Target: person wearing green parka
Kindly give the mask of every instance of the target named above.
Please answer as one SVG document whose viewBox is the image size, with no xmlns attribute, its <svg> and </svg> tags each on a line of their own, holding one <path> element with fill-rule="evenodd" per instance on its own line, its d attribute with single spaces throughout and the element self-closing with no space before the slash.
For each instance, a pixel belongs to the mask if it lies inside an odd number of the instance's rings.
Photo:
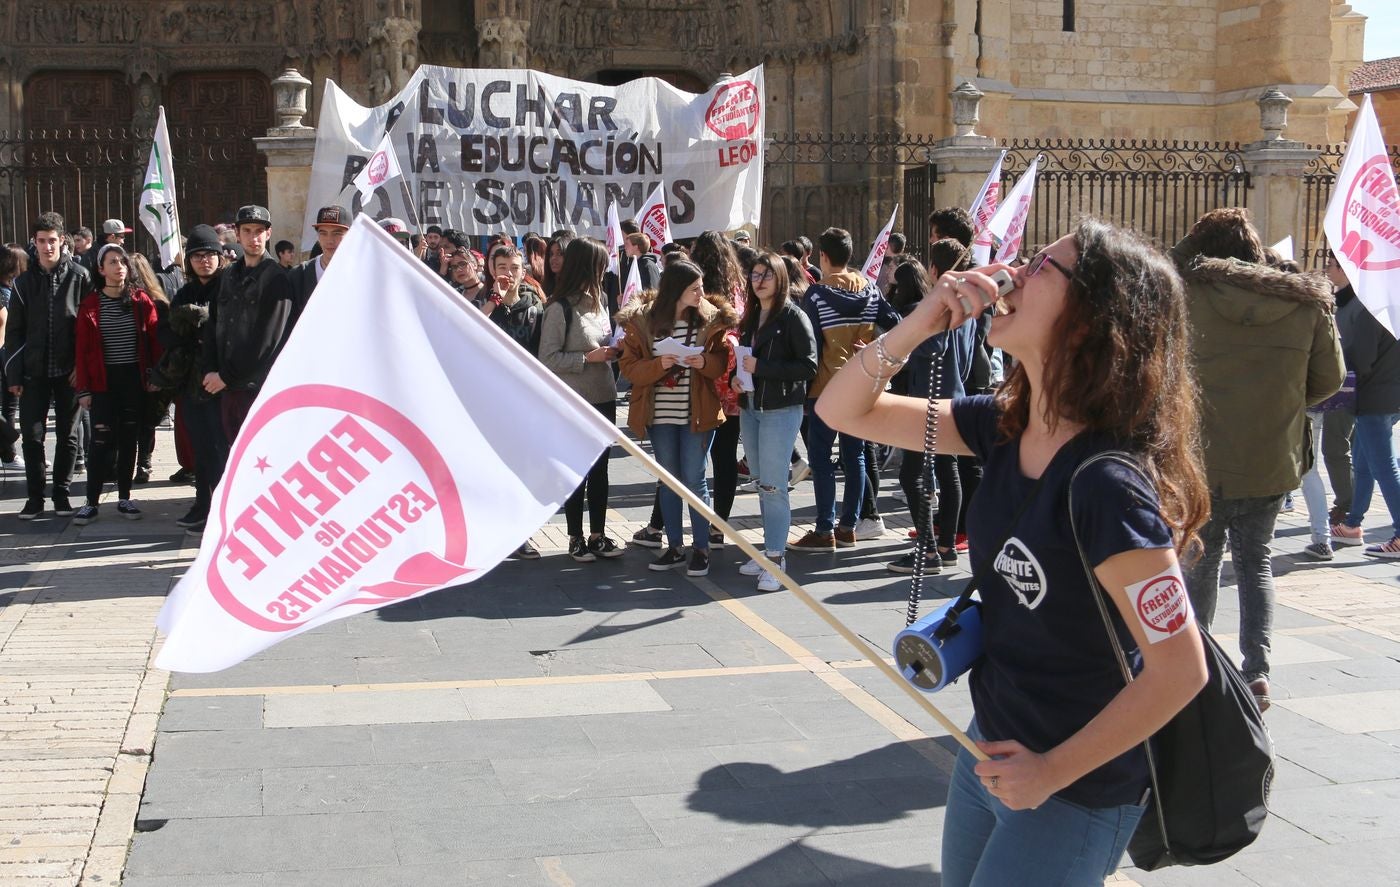
<svg viewBox="0 0 1400 887">
<path fill-rule="evenodd" d="M 1305 410 L 1338 391 L 1346 375 L 1335 323 L 1332 287 L 1322 275 L 1289 273 L 1266 266 L 1264 246 L 1245 209 L 1225 208 L 1207 212 L 1172 252 L 1187 288 L 1192 334 L 1192 354 L 1202 399 L 1202 444 L 1211 496 L 1212 516 L 1200 534 L 1205 551 L 1186 573 L 1188 593 L 1200 623 L 1209 629 L 1216 610 L 1220 568 L 1228 533 L 1240 602 L 1239 646 L 1244 659 L 1241 667 L 1262 710 L 1269 706 L 1269 660 L 1274 594 L 1269 545 L 1284 495 L 1295 489 L 1314 458 Z"/>
</svg>

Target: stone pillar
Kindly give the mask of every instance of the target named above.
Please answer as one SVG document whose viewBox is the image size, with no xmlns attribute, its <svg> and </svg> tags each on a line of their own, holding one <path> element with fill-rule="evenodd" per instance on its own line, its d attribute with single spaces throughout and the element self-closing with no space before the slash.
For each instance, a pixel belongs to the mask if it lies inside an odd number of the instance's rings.
<svg viewBox="0 0 1400 887">
<path fill-rule="evenodd" d="M 1303 176 L 1309 163 L 1317 157 L 1317 153 L 1302 143 L 1284 138 L 1283 134 L 1287 127 L 1287 111 L 1293 100 L 1272 86 L 1258 98 L 1264 138 L 1245 146 L 1242 153 L 1245 170 L 1251 175 L 1250 213 L 1264 243 L 1269 245 L 1293 234 L 1296 249 L 1301 249 L 1306 235 L 1304 213 Z M 1309 257 L 1299 255 L 1299 263 L 1307 267 Z"/>
<path fill-rule="evenodd" d="M 938 178 L 935 208 L 952 205 L 966 208 L 971 205 L 999 154 L 994 139 L 976 133 L 976 126 L 979 121 L 982 92 L 969 81 L 964 81 L 949 94 L 952 103 L 955 132 L 953 136 L 939 140 L 937 146 L 929 152 L 929 162 L 937 167 Z"/>
<path fill-rule="evenodd" d="M 267 136 L 253 139 L 258 149 L 267 156 L 268 207 L 273 221 L 273 239 L 289 239 L 301 250 L 308 233 L 306 219 L 306 201 L 309 188 L 316 133 L 314 128 L 303 124 L 310 82 L 295 69 L 289 68 L 272 81 L 276 125 L 268 130 Z"/>
</svg>

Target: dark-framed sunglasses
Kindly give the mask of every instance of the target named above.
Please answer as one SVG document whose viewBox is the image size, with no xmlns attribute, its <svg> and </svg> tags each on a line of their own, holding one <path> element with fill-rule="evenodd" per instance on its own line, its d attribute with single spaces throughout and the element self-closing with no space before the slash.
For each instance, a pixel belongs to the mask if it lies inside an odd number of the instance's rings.
<svg viewBox="0 0 1400 887">
<path fill-rule="evenodd" d="M 749 277 L 750 284 L 759 284 L 774 278 L 775 275 L 771 267 L 761 271 L 756 269 L 750 272 Z"/>
<path fill-rule="evenodd" d="M 1057 269 L 1068 279 L 1073 280 L 1073 271 L 1067 268 L 1049 255 L 1048 252 L 1042 251 L 1032 258 L 1026 266 L 1025 277 L 1033 277 L 1048 263 Z"/>
</svg>

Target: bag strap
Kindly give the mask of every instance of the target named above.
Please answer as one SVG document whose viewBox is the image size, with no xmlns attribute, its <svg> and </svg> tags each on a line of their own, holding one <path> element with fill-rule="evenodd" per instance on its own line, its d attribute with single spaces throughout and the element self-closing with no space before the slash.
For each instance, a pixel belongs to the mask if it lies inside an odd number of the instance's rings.
<svg viewBox="0 0 1400 887">
<path fill-rule="evenodd" d="M 1095 573 L 1082 544 L 1075 520 L 1074 485 L 1080 473 L 1090 465 L 1105 461 L 1115 462 L 1138 474 L 1150 488 L 1152 482 L 1131 454 L 1120 450 L 1111 450 L 1098 453 L 1086 459 L 1076 469 L 1069 482 L 1068 499 L 1071 532 L 1087 579 L 1094 590 L 1094 598 L 1125 683 L 1130 684 L 1134 678 L 1125 653 L 1113 625 L 1109 609 L 1110 597 Z M 1167 831 L 1165 811 L 1163 806 L 1155 754 L 1149 739 L 1142 743 L 1148 766 L 1152 800 L 1157 814 L 1157 824 L 1162 844 L 1171 854 L 1171 843 Z"/>
</svg>

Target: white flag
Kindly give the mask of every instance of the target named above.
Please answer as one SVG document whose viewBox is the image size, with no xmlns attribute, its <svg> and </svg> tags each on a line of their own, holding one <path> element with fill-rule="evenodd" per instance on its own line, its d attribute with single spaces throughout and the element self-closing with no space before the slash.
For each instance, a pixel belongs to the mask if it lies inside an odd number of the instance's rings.
<svg viewBox="0 0 1400 887">
<path fill-rule="evenodd" d="M 1001 190 L 1001 173 L 1006 151 L 1003 150 L 988 175 L 969 211 L 974 221 L 974 236 L 971 248 L 973 261 L 978 265 L 989 264 L 993 241 L 988 226 L 999 206 Z"/>
<path fill-rule="evenodd" d="M 642 289 L 639 270 L 640 262 L 640 256 L 631 262 L 625 285 L 619 299 L 619 309 L 627 304 L 631 299 L 641 293 Z"/>
<path fill-rule="evenodd" d="M 158 245 L 162 268 L 171 266 L 182 247 L 176 197 L 175 181 L 167 125 L 163 105 L 158 110 L 158 117 L 139 204 L 139 217 Z"/>
<path fill-rule="evenodd" d="M 1363 101 L 1334 186 L 1323 223 L 1325 234 L 1337 262 L 1345 273 L 1357 296 L 1387 330 L 1394 334 L 1400 333 L 1400 199 L 1386 146 L 1368 93 Z"/>
<path fill-rule="evenodd" d="M 364 199 L 368 200 L 376 189 L 387 181 L 402 175 L 389 133 L 385 133 L 372 156 L 352 182 Z"/>
<path fill-rule="evenodd" d="M 652 251 L 659 255 L 663 245 L 673 241 L 665 198 L 665 184 L 662 180 L 656 186 L 643 205 L 640 213 L 635 219 L 642 233 L 647 235 L 652 243 Z"/>
<path fill-rule="evenodd" d="M 999 243 L 997 262 L 1009 263 L 1015 260 L 1021 247 L 1034 193 L 1039 161 L 1038 155 L 1009 194 L 988 224 L 988 230 Z"/>
<path fill-rule="evenodd" d="M 872 249 L 862 268 L 862 274 L 869 280 L 873 281 L 878 277 L 883 259 L 888 249 L 888 242 L 898 214 L 899 206 L 897 203 L 887 225 L 883 228 L 873 245 Z"/>
<path fill-rule="evenodd" d="M 168 636 L 157 660 L 161 668 L 195 673 L 224 669 L 290 636 L 327 622 L 480 578 L 509 555 L 557 510 L 617 432 L 616 428 L 391 238 L 364 215 L 359 216 L 320 285 L 335 299 L 311 300 L 235 441 L 211 508 L 198 558 L 170 594 L 157 623 Z M 393 361 L 366 360 L 389 346 Z M 383 293 L 394 293 L 394 310 L 384 311 Z"/>
<path fill-rule="evenodd" d="M 607 210 L 606 221 L 607 229 L 606 233 L 607 239 L 606 245 L 609 255 L 607 270 L 615 274 L 619 271 L 618 253 L 622 250 L 624 237 L 620 224 L 617 206 L 615 201 L 610 201 Z"/>
</svg>

